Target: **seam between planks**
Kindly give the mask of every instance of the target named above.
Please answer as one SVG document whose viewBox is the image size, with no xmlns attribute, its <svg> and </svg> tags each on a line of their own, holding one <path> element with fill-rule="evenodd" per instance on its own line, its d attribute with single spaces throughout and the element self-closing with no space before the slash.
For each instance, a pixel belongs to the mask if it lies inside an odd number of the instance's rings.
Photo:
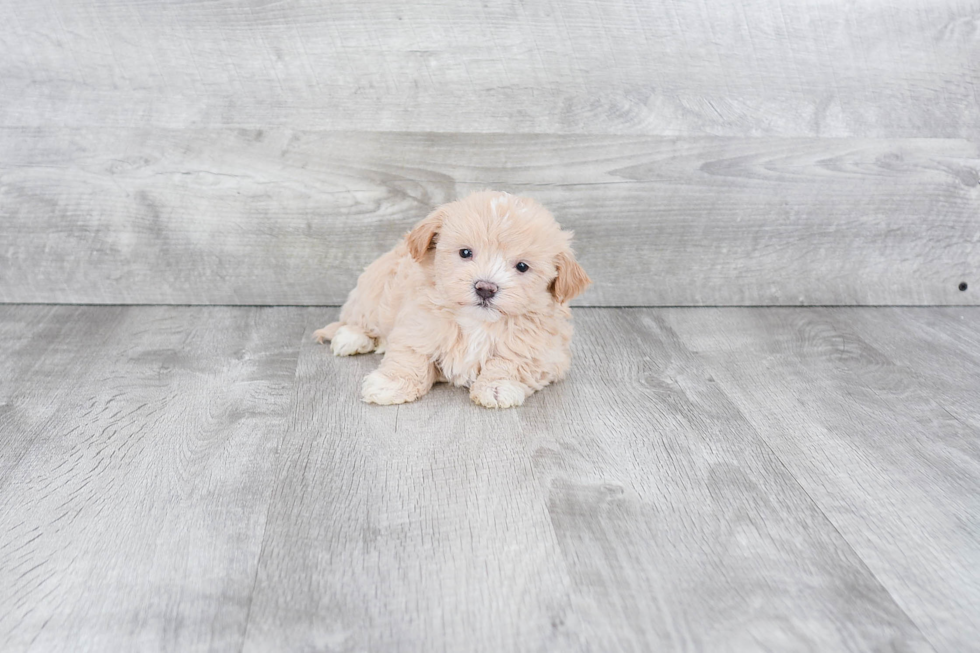
<svg viewBox="0 0 980 653">
<path fill-rule="evenodd" d="M 274 477 L 270 496 L 262 526 L 262 535 L 260 547 L 256 559 L 255 569 L 251 586 L 248 596 L 248 603 L 245 617 L 245 621 L 239 653 L 243 653 L 248 640 L 248 634 L 251 621 L 251 614 L 257 583 L 262 561 L 267 547 L 269 520 L 275 500 L 275 494 L 278 488 L 279 466 L 282 448 L 289 431 L 289 424 L 283 429 L 276 445 L 274 462 L 276 473 Z M 287 407 L 290 422 L 292 421 L 293 407 L 296 401 L 300 356 L 308 332 L 304 329 L 297 342 L 297 355 L 295 361 L 289 403 Z"/>
</svg>

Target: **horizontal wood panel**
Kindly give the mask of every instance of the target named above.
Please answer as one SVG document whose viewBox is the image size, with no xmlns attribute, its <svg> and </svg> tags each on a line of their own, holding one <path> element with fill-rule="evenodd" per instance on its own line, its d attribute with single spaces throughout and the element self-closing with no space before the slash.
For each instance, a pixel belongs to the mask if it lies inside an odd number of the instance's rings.
<svg viewBox="0 0 980 653">
<path fill-rule="evenodd" d="M 550 207 L 565 227 L 576 229 L 579 258 L 595 281 L 579 305 L 976 304 L 980 295 L 980 154 L 976 145 L 959 140 L 753 139 L 677 139 L 591 136 L 410 134 L 221 130 L 2 129 L 0 137 L 0 302 L 295 304 L 340 304 L 362 269 L 436 205 L 485 186 L 530 195 Z"/>
<path fill-rule="evenodd" d="M 485 3 L 448 0 L 395 4 L 378 0 L 247 2 L 139 2 L 132 0 L 5 0 L 0 4 L 7 29 L 0 31 L 0 126 L 76 125 L 196 127 L 226 126 L 348 130 L 752 136 L 980 137 L 978 3 L 974 0 L 843 1 L 793 0 L 728 3 L 567 0 Z"/>
<path fill-rule="evenodd" d="M 576 229 L 581 260 L 597 283 L 581 302 L 599 305 L 967 303 L 975 293 L 960 293 L 957 283 L 976 277 L 980 242 L 977 146 L 957 141 L 748 140 L 706 139 L 684 141 L 609 137 L 486 136 L 214 131 L 187 134 L 181 131 L 4 130 L 2 209 L 5 235 L 3 301 L 292 304 L 333 304 L 342 302 L 360 270 L 435 205 L 486 185 L 532 195 L 553 209 L 563 225 Z"/>
</svg>

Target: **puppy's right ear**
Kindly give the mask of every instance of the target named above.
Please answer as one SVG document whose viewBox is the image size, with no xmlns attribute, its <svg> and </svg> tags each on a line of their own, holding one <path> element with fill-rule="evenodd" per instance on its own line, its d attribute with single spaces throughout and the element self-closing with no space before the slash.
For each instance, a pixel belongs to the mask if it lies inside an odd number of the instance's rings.
<svg viewBox="0 0 980 653">
<path fill-rule="evenodd" d="M 415 260 L 421 262 L 428 250 L 435 246 L 438 237 L 438 233 L 442 226 L 444 217 L 443 208 L 439 207 L 417 224 L 413 228 L 405 237 L 409 252 Z"/>
</svg>

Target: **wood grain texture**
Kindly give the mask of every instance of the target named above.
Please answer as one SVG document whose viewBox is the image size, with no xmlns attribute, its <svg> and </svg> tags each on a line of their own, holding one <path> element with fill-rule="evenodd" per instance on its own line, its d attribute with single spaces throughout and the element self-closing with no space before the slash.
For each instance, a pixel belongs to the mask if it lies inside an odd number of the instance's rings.
<svg viewBox="0 0 980 653">
<path fill-rule="evenodd" d="M 977 412 L 980 343 L 974 338 L 968 348 L 954 340 L 978 324 L 980 312 L 970 309 L 807 310 L 792 309 L 695 311 L 671 310 L 664 314 L 685 345 L 695 352 L 726 393 L 928 639 L 940 651 L 980 651 L 980 454 Z M 956 314 L 967 322 L 947 319 Z"/>
<path fill-rule="evenodd" d="M 462 390 L 440 386 L 417 403 L 384 409 L 358 403 L 358 380 L 378 363 L 377 356 L 341 361 L 310 342 L 301 351 L 289 433 L 284 440 L 244 650 L 445 650 L 449 651 L 554 650 L 752 651 L 757 650 L 911 651 L 932 649 L 797 483 L 654 311 L 579 310 L 575 368 L 570 379 L 535 395 L 518 411 L 487 411 L 471 404 Z"/>
<path fill-rule="evenodd" d="M 980 150 L 963 140 L 753 139 L 677 139 L 601 136 L 418 134 L 269 130 L 51 129 L 0 129 L 0 302 L 36 302 L 338 305 L 343 302 L 361 270 L 436 205 L 486 186 L 533 196 L 551 208 L 564 226 L 576 229 L 579 258 L 596 283 L 578 305 L 675 305 L 980 304 Z"/>
<path fill-rule="evenodd" d="M 294 371 L 303 309 L 153 308 L 93 308 L 0 306 L 0 637 L 3 651 L 240 650 L 271 489 L 268 482 L 283 429 L 283 413 Z"/>
<path fill-rule="evenodd" d="M 487 411 L 471 404 L 464 391 L 442 385 L 416 404 L 387 409 L 358 402 L 358 383 L 379 358 L 335 359 L 309 335 L 337 310 L 282 308 L 0 306 L 0 649 L 7 650 L 338 650 L 977 651 L 980 551 L 980 425 L 976 385 L 980 364 L 977 308 L 721 309 L 576 309 L 575 365 L 569 379 L 532 396 L 521 410 Z"/>
<path fill-rule="evenodd" d="M 339 360 L 310 338 L 301 351 L 288 438 L 283 443 L 265 544 L 251 608 L 245 651 L 294 650 L 410 650 L 497 651 L 522 649 L 532 642 L 561 649 L 560 623 L 567 598 L 567 574 L 524 440 L 517 411 L 489 411 L 472 404 L 463 391 L 438 385 L 422 402 L 384 410 L 359 401 L 360 380 L 381 361 L 376 355 Z"/>
<path fill-rule="evenodd" d="M 832 313 L 835 323 L 841 325 L 840 329 L 857 332 L 876 350 L 883 354 L 941 405 L 942 410 L 961 422 L 980 428 L 980 331 L 980 314 L 975 307 L 949 307 L 924 310 L 916 308 L 895 308 L 867 313 L 847 310 Z M 980 460 L 980 440 L 965 440 L 958 446 L 965 446 L 974 459 Z"/>
<path fill-rule="evenodd" d="M 484 4 L 453 0 L 406 4 L 371 0 L 261 2 L 167 2 L 40 0 L 28 3 L 4 0 L 0 6 L 7 28 L 0 33 L 0 124 L 7 126 L 69 125 L 284 128 L 448 132 L 594 133 L 749 136 L 961 137 L 975 139 L 980 135 L 978 3 L 974 0 L 910 0 L 900 3 L 797 0 L 731 3 L 552 0 Z"/>
</svg>

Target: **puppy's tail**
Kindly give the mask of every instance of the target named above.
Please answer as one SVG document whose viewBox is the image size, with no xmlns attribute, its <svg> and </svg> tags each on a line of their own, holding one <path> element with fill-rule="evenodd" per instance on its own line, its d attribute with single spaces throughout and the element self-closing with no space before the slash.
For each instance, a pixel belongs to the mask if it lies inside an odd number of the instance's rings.
<svg viewBox="0 0 980 653">
<path fill-rule="evenodd" d="M 314 332 L 313 336 L 316 341 L 322 344 L 333 339 L 339 328 L 344 324 L 341 322 L 334 322 L 321 329 Z"/>
</svg>

